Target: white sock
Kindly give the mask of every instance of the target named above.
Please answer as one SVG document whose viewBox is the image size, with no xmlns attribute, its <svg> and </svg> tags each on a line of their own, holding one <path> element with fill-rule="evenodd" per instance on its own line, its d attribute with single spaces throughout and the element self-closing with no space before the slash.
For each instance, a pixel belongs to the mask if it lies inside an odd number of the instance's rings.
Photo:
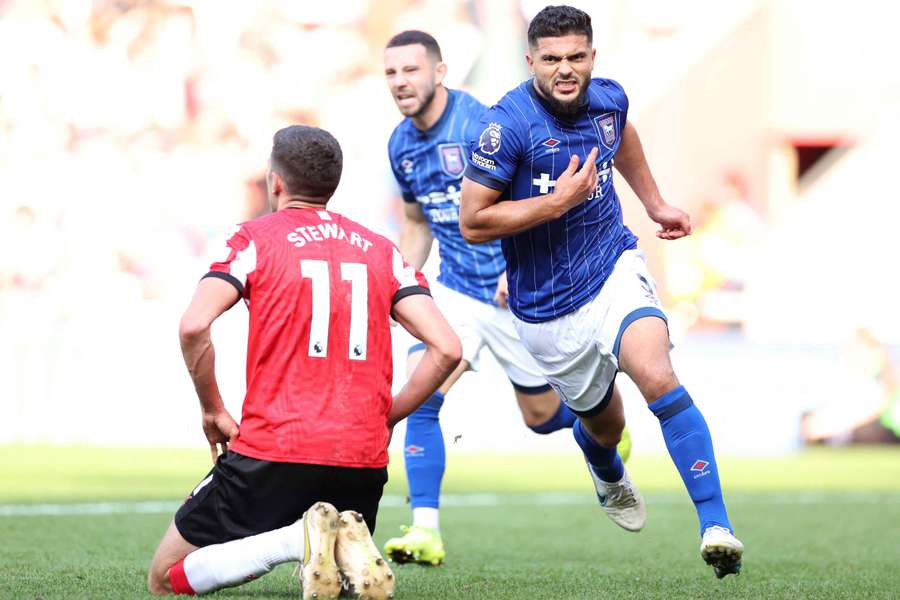
<svg viewBox="0 0 900 600">
<path fill-rule="evenodd" d="M 425 527 L 439 531 L 439 509 L 427 507 L 419 507 L 417 508 L 413 508 L 413 526 Z"/>
<path fill-rule="evenodd" d="M 300 560 L 304 551 L 302 519 L 289 526 L 245 538 L 199 548 L 184 559 L 184 571 L 190 585 L 197 594 L 203 594 L 222 588 L 241 584 L 268 573 L 274 566 L 286 562 Z"/>
</svg>

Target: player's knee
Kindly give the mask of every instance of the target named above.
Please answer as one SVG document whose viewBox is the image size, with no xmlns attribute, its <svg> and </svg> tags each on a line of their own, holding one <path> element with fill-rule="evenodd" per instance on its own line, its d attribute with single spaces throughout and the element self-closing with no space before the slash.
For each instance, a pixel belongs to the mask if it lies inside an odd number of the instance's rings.
<svg viewBox="0 0 900 600">
<path fill-rule="evenodd" d="M 595 436 L 601 445 L 607 448 L 612 448 L 617 446 L 621 440 L 622 436 L 623 429 L 604 431 L 601 435 Z"/>
<path fill-rule="evenodd" d="M 544 410 L 543 408 L 531 407 L 522 407 L 522 417 L 524 422 L 527 427 L 540 434 L 551 433 L 545 430 L 542 426 L 552 419 L 556 411 Z"/>
<path fill-rule="evenodd" d="M 649 403 L 654 401 L 679 385 L 678 380 L 670 364 L 664 367 L 654 368 L 645 370 L 637 377 L 634 380 L 645 399 Z"/>
<path fill-rule="evenodd" d="M 613 419 L 608 416 L 601 422 L 594 421 L 582 422 L 585 428 L 596 442 L 605 447 L 610 448 L 617 446 L 622 437 L 625 425 L 624 413 L 620 418 Z"/>
<path fill-rule="evenodd" d="M 591 434 L 599 444 L 607 448 L 612 448 L 618 445 L 621 440 L 625 424 L 624 419 L 605 423 L 603 427 L 596 431 L 591 431 Z"/>
</svg>

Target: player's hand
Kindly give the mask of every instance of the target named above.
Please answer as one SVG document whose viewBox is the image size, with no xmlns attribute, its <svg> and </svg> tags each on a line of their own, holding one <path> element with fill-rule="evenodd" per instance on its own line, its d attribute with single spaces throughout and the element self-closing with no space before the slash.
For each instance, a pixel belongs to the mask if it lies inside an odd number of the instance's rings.
<svg viewBox="0 0 900 600">
<path fill-rule="evenodd" d="M 211 456 L 214 465 L 221 450 L 222 455 L 227 451 L 229 445 L 238 434 L 239 429 L 238 425 L 228 412 L 224 409 L 214 413 L 203 413 L 202 418 L 202 427 L 210 446 Z"/>
<path fill-rule="evenodd" d="M 506 273 L 504 270 L 501 274 L 498 280 L 497 286 L 494 298 L 495 303 L 502 308 L 508 308 L 508 282 Z"/>
<path fill-rule="evenodd" d="M 667 204 L 663 204 L 658 207 L 648 211 L 648 215 L 652 220 L 660 225 L 661 229 L 656 232 L 657 237 L 666 240 L 674 240 L 691 234 L 692 228 L 689 215 L 685 212 L 673 206 Z"/>
<path fill-rule="evenodd" d="M 565 211 L 585 201 L 590 194 L 595 191 L 597 183 L 597 174 L 596 161 L 598 150 L 595 146 L 588 155 L 580 169 L 578 167 L 580 160 L 577 154 L 573 154 L 565 171 L 557 178 L 553 194 L 559 199 Z"/>
</svg>

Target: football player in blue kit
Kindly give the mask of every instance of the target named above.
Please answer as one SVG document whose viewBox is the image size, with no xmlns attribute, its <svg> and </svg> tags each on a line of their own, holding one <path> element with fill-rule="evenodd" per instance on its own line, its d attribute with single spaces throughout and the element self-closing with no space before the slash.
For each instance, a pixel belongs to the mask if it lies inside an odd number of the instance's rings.
<svg viewBox="0 0 900 600">
<path fill-rule="evenodd" d="M 384 55 L 385 77 L 399 111 L 406 117 L 395 129 L 388 144 L 389 161 L 402 194 L 405 217 L 398 244 L 405 259 L 418 270 L 424 265 L 437 238 L 441 271 L 430 291 L 463 343 L 463 362 L 424 405 L 407 419 L 404 455 L 414 522 L 402 536 L 388 540 L 384 549 L 395 561 L 437 565 L 446 557 L 439 529 L 439 493 L 445 466 L 445 446 L 438 416 L 446 393 L 467 369 L 477 370 L 479 352 L 487 347 L 505 371 L 513 387 L 525 424 L 537 433 L 545 434 L 572 426 L 577 419 L 548 384 L 538 366 L 519 339 L 506 304 L 505 263 L 499 241 L 474 246 L 464 240 L 459 229 L 460 183 L 467 164 L 466 151 L 469 140 L 480 133 L 479 121 L 488 108 L 467 93 L 442 86 L 447 69 L 434 37 L 421 31 L 402 31 L 388 42 Z M 407 370 L 413 369 L 422 356 L 423 347 L 419 343 L 409 349 Z"/>
<path fill-rule="evenodd" d="M 460 226 L 466 241 L 489 244 L 501 238 L 509 282 L 509 303 L 521 339 L 567 406 L 580 417 L 573 430 L 584 454 L 601 504 L 616 523 L 633 532 L 643 528 L 646 506 L 615 450 L 625 422 L 621 400 L 611 394 L 617 371 L 622 370 L 634 381 L 660 423 L 666 446 L 694 504 L 700 523 L 701 555 L 719 577 L 740 572 L 743 544 L 735 537 L 725 507 L 710 433 L 702 414 L 676 376 L 670 361 L 667 321 L 635 236 L 623 223 L 620 203 L 613 185 L 613 166 L 623 176 L 659 228 L 659 238 L 671 241 L 692 233 L 688 214 L 664 202 L 648 166 L 635 126 L 627 119 L 628 99 L 617 81 L 591 77 L 595 57 L 590 16 L 568 6 L 547 6 L 532 20 L 528 30 L 527 63 L 534 77 L 509 92 L 483 117 L 480 135 L 471 144 L 462 191 Z"/>
</svg>

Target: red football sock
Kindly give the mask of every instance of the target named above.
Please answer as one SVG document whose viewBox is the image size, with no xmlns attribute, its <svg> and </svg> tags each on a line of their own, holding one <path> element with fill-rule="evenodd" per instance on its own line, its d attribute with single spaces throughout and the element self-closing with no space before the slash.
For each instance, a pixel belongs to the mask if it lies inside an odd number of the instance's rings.
<svg viewBox="0 0 900 600">
<path fill-rule="evenodd" d="M 196 595 L 196 593 L 189 582 L 184 569 L 184 559 L 181 559 L 170 568 L 169 573 L 169 580 L 174 594 L 179 595 Z"/>
</svg>

